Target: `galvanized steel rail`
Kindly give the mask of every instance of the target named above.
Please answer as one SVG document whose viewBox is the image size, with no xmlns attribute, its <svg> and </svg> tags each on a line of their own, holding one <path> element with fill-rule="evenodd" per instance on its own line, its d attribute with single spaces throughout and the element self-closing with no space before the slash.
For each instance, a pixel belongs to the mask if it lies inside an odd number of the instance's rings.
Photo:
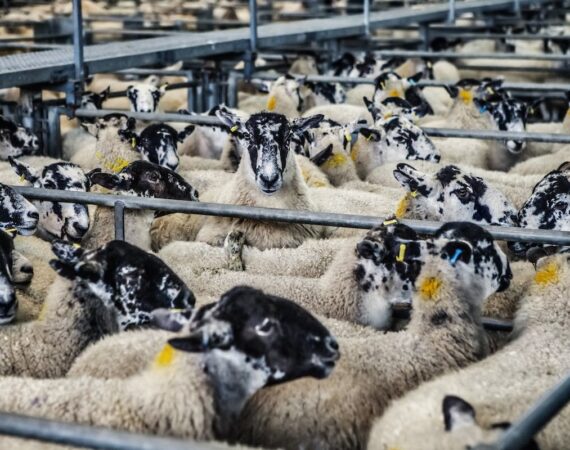
<svg viewBox="0 0 570 450">
<path fill-rule="evenodd" d="M 244 52 L 250 49 L 249 31 L 248 27 L 232 30 L 178 35 L 90 46 L 86 47 L 84 55 L 86 70 L 88 74 L 156 64 L 170 64 L 180 60 L 234 52 Z M 70 48 L 6 56 L 0 59 L 0 88 L 42 83 L 55 83 L 65 81 L 73 75 L 73 54 Z M 319 40 L 341 38 L 362 35 L 365 30 L 364 18 L 363 14 L 323 19 L 318 19 L 263 25 L 258 27 L 258 44 L 260 48 L 278 45 L 297 44 Z M 370 14 L 370 29 L 386 27 L 413 22 L 419 23 L 445 19 L 447 15 L 447 3 L 418 9 L 400 8 Z M 478 0 L 456 2 L 456 14 L 485 11 L 490 12 L 508 9 L 512 6 L 512 0 Z M 549 0 L 520 0 L 523 5 L 539 2 L 545 3 Z"/>
</svg>

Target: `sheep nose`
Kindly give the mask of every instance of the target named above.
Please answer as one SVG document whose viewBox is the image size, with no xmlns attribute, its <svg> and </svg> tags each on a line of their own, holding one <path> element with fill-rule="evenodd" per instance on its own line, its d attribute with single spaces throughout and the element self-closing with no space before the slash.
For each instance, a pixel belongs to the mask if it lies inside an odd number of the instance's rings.
<svg viewBox="0 0 570 450">
<path fill-rule="evenodd" d="M 508 242 L 508 247 L 514 254 L 519 255 L 524 254 L 528 248 L 528 244 L 521 242 Z"/>
<path fill-rule="evenodd" d="M 77 232 L 77 234 L 82 236 L 83 235 L 87 232 L 88 228 L 89 227 L 84 227 L 83 225 L 78 222 L 76 222 L 72 224 L 73 229 Z"/>
<path fill-rule="evenodd" d="M 39 219 L 39 213 L 36 211 L 29 211 L 27 214 L 28 217 L 36 221 L 40 220 Z"/>
<path fill-rule="evenodd" d="M 328 336 L 325 340 L 325 346 L 327 351 L 331 354 L 331 358 L 335 360 L 339 358 L 340 354 L 339 353 L 339 346 L 336 340 L 332 336 Z"/>
<path fill-rule="evenodd" d="M 273 173 L 272 175 L 267 176 L 264 174 L 260 174 L 260 180 L 267 186 L 265 187 L 270 187 L 274 186 L 277 182 L 279 177 L 277 173 Z"/>
</svg>

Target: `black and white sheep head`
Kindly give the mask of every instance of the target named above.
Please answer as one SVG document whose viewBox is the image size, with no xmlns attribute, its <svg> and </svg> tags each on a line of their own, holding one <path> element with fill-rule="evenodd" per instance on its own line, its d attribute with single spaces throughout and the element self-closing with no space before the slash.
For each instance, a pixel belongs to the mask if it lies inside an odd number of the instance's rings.
<svg viewBox="0 0 570 450">
<path fill-rule="evenodd" d="M 81 108 L 93 111 L 102 109 L 104 101 L 109 97 L 110 91 L 110 87 L 108 87 L 99 93 L 88 91 L 84 92 L 81 97 Z M 81 120 L 86 120 L 85 118 Z"/>
<path fill-rule="evenodd" d="M 157 110 L 160 100 L 166 91 L 166 84 L 158 86 L 148 83 L 139 83 L 141 84 L 132 85 L 127 88 L 126 94 L 131 104 L 131 112 L 152 113 Z"/>
<path fill-rule="evenodd" d="M 88 231 L 90 222 L 89 214 L 87 206 L 79 203 L 66 203 L 36 200 L 34 203 L 40 215 L 38 227 L 38 234 L 43 238 L 50 240 L 54 238 L 67 239 L 73 242 L 79 242 Z M 17 174 L 35 188 L 51 189 L 71 191 L 89 192 L 91 184 L 89 178 L 80 167 L 72 163 L 62 162 L 47 165 L 40 170 L 35 169 L 28 165 L 17 160 L 10 158 L 10 163 Z"/>
<path fill-rule="evenodd" d="M 142 159 L 167 168 L 174 171 L 178 168 L 179 158 L 177 150 L 179 142 L 183 142 L 185 138 L 191 134 L 195 128 L 193 125 L 186 127 L 183 131 L 179 132 L 170 126 L 165 124 L 152 124 L 147 127 L 138 135 L 134 135 L 130 138 L 134 140 L 135 148 L 141 155 Z"/>
<path fill-rule="evenodd" d="M 305 80 L 303 77 L 294 77 L 288 74 L 287 75 L 280 77 L 272 83 L 268 96 L 266 108 L 270 112 L 281 109 L 284 106 L 279 104 L 285 102 L 296 109 L 299 114 L 305 109 L 306 101 L 309 95 L 311 95 L 311 90 L 304 86 Z"/>
<path fill-rule="evenodd" d="M 458 167 L 451 165 L 444 167 L 434 174 L 428 174 L 418 171 L 408 164 L 399 163 L 393 173 L 396 179 L 403 187 L 409 191 L 398 208 L 397 216 L 401 217 L 406 213 L 411 216 L 430 220 L 447 221 L 468 220 L 481 225 L 512 226 L 516 218 L 516 209 L 503 193 L 490 185 L 481 178 L 462 172 Z"/>
<path fill-rule="evenodd" d="M 217 112 L 217 116 L 224 124 L 228 126 L 242 148 L 243 156 L 239 166 L 245 165 L 245 169 L 251 180 L 265 195 L 272 195 L 279 191 L 284 184 L 292 180 L 295 168 L 294 155 L 290 152 L 291 140 L 293 136 L 301 134 L 311 128 L 318 126 L 323 119 L 322 115 L 296 119 L 290 122 L 284 115 L 264 112 L 251 115 L 248 120 L 244 122 L 236 115 L 225 108 L 220 108 Z"/>
<path fill-rule="evenodd" d="M 434 237 L 431 241 L 434 245 L 433 249 L 439 252 L 442 258 L 449 260 L 451 264 L 462 255 L 456 249 L 453 254 L 445 249 L 447 242 L 451 240 L 465 242 L 470 246 L 472 256 L 469 268 L 479 279 L 479 288 L 485 297 L 497 292 L 505 291 L 509 286 L 513 276 L 507 256 L 493 239 L 492 235 L 479 226 L 471 222 L 449 222 L 438 229 Z"/>
<path fill-rule="evenodd" d="M 39 148 L 39 142 L 38 138 L 35 134 L 23 127 L 10 120 L 0 116 L 0 160 L 6 160 L 10 157 L 16 158 L 24 155 L 28 155 L 36 152 Z"/>
<path fill-rule="evenodd" d="M 544 229 L 564 231 L 570 231 L 570 163 L 566 162 L 561 165 L 558 169 L 549 173 L 536 184 L 529 199 L 524 203 L 518 212 L 517 218 L 518 226 L 523 228 L 538 229 Z M 524 254 L 530 247 L 539 245 L 520 242 L 510 242 L 509 249 L 518 255 Z"/>
<path fill-rule="evenodd" d="M 4 325 L 12 321 L 15 317 L 18 305 L 14 285 L 14 275 L 13 271 L 14 265 L 14 245 L 12 236 L 4 231 L 0 230 L 0 325 Z"/>
<path fill-rule="evenodd" d="M 475 104 L 482 113 L 488 113 L 494 127 L 498 130 L 512 132 L 525 132 L 526 128 L 527 117 L 529 113 L 535 106 L 535 104 L 528 106 L 523 102 L 519 100 L 499 96 L 495 96 L 487 100 L 474 99 Z M 521 153 L 526 146 L 525 141 L 509 139 L 502 142 L 509 153 L 517 155 Z"/>
<path fill-rule="evenodd" d="M 118 135 L 121 140 L 126 141 L 130 139 L 130 135 L 136 129 L 136 119 L 130 118 L 126 115 L 121 113 L 113 113 L 97 119 L 92 123 L 85 121 L 81 122 L 81 126 L 90 134 L 99 139 L 101 138 L 103 134 L 111 133 L 111 135 Z"/>
<path fill-rule="evenodd" d="M 312 82 L 306 81 L 304 84 L 311 93 L 314 101 L 314 105 L 316 106 L 332 104 L 343 104 L 346 100 L 346 92 L 340 83 Z"/>
<path fill-rule="evenodd" d="M 411 86 L 414 86 L 423 76 L 423 72 L 419 72 L 412 76 L 407 78 L 403 78 L 395 72 L 391 71 L 387 71 L 380 74 L 375 80 L 375 89 L 373 97 L 373 102 L 380 107 L 381 103 L 386 99 L 390 97 L 398 97 L 404 99 L 406 90 Z"/>
<path fill-rule="evenodd" d="M 185 325 L 165 321 L 167 328 L 173 331 L 182 330 L 181 336 L 169 340 L 170 345 L 176 349 L 187 352 L 200 352 L 218 359 L 227 359 L 230 364 L 247 365 L 253 372 L 262 372 L 263 383 L 276 384 L 306 376 L 325 378 L 331 373 L 340 355 L 337 342 L 327 329 L 307 311 L 290 300 L 266 294 L 259 290 L 246 286 L 237 286 L 226 292 L 218 302 L 201 307 L 192 317 L 189 323 Z"/>
<path fill-rule="evenodd" d="M 426 243 L 420 239 L 412 229 L 394 220 L 388 220 L 382 225 L 369 231 L 364 238 L 356 245 L 356 254 L 357 260 L 353 273 L 356 281 L 361 291 L 362 305 L 360 305 L 360 320 L 363 324 L 372 326 L 378 329 L 388 329 L 392 321 L 392 306 L 397 303 L 410 303 L 415 286 L 415 282 L 421 270 L 426 249 Z"/>
<path fill-rule="evenodd" d="M 30 235 L 34 234 L 37 228 L 39 220 L 39 214 L 36 207 L 20 194 L 10 187 L 0 183 L 0 228 L 9 231 L 15 230 L 18 234 L 25 235 Z"/>
<path fill-rule="evenodd" d="M 55 241 L 52 246 L 53 252 L 57 258 L 49 263 L 59 275 L 73 281 L 74 295 L 83 301 L 102 303 L 116 323 L 118 329 L 123 330 L 149 324 L 151 320 L 151 312 L 159 308 L 178 309 L 187 309 L 194 306 L 195 298 L 193 294 L 179 277 L 160 258 L 124 241 L 112 241 L 94 250 L 85 250 L 78 246 L 62 241 Z"/>
<path fill-rule="evenodd" d="M 446 395 L 442 401 L 442 426 L 430 431 L 430 435 L 422 436 L 416 436 L 417 442 L 425 443 L 425 448 L 438 448 L 442 450 L 461 449 L 469 449 L 496 443 L 504 432 L 512 425 L 508 422 L 493 423 L 483 427 L 477 422 L 476 411 L 472 405 L 462 398 L 454 395 Z M 540 450 L 534 438 L 522 446 L 519 450 Z"/>
<path fill-rule="evenodd" d="M 117 174 L 100 172 L 100 169 L 96 169 L 88 174 L 92 184 L 96 184 L 108 189 L 120 192 L 127 195 L 133 195 L 143 197 L 149 197 L 179 200 L 198 201 L 198 191 L 191 186 L 182 176 L 169 169 L 147 161 L 138 160 L 131 163 Z"/>
</svg>

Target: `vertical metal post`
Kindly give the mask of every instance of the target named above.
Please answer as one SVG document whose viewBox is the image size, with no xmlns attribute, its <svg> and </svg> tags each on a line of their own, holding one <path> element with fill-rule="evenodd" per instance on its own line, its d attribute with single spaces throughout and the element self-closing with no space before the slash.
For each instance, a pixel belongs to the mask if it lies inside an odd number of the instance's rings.
<svg viewBox="0 0 570 450">
<path fill-rule="evenodd" d="M 74 55 L 75 77 L 75 81 L 83 83 L 84 77 L 83 32 L 82 14 L 81 5 L 81 0 L 73 0 L 73 33 Z"/>
<path fill-rule="evenodd" d="M 521 9 L 520 0 L 513 0 L 513 10 L 516 16 L 519 17 L 521 16 Z"/>
<path fill-rule="evenodd" d="M 228 75 L 228 81 L 227 92 L 226 103 L 228 107 L 233 108 L 237 108 L 238 98 L 237 90 L 238 78 L 239 74 L 234 71 L 230 71 Z"/>
<path fill-rule="evenodd" d="M 196 91 L 194 86 L 188 86 L 187 89 L 187 102 L 188 110 L 191 111 L 195 111 L 194 107 Z M 188 71 L 187 75 L 187 79 L 190 83 L 190 81 L 194 81 L 194 76 L 192 71 Z"/>
<path fill-rule="evenodd" d="M 49 106 L 47 109 L 47 155 L 56 158 L 61 158 L 62 154 L 62 145 L 60 125 L 60 120 L 59 107 L 55 106 Z"/>
<path fill-rule="evenodd" d="M 248 52 L 246 52 L 244 64 L 244 77 L 249 80 L 254 71 L 255 67 L 255 63 L 257 47 L 257 40 L 258 36 L 257 31 L 257 0 L 249 0 L 250 22 L 250 48 Z"/>
<path fill-rule="evenodd" d="M 125 206 L 124 202 L 119 200 L 114 203 L 114 218 L 115 236 L 115 240 L 125 240 L 124 219 L 125 210 Z"/>
<path fill-rule="evenodd" d="M 364 22 L 365 34 L 367 37 L 370 36 L 370 0 L 364 0 Z"/>
<path fill-rule="evenodd" d="M 425 51 L 429 51 L 430 45 L 430 24 L 428 23 L 421 23 L 419 29 L 419 33 L 421 41 L 422 39 L 421 49 Z"/>
<path fill-rule="evenodd" d="M 450 23 L 454 23 L 456 18 L 455 0 L 449 0 L 449 7 L 448 22 Z"/>
</svg>

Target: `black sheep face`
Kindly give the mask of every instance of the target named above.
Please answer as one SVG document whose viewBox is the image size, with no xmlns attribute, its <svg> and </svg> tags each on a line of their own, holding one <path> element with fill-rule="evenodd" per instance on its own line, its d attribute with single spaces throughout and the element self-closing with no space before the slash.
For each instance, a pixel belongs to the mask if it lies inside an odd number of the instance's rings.
<svg viewBox="0 0 570 450">
<path fill-rule="evenodd" d="M 284 115 L 264 112 L 253 115 L 245 122 L 226 108 L 221 107 L 217 112 L 218 117 L 231 131 L 235 135 L 244 155 L 249 155 L 242 163 L 248 164 L 247 171 L 252 182 L 266 195 L 272 195 L 279 191 L 284 183 L 292 178 L 292 170 L 287 171 L 287 165 L 292 136 L 298 135 L 311 128 L 317 127 L 323 119 L 322 114 L 306 118 L 300 118 L 290 122 Z"/>
<path fill-rule="evenodd" d="M 42 238 L 51 239 L 56 238 L 79 242 L 88 231 L 90 222 L 88 209 L 86 205 L 75 203 L 67 203 L 44 201 L 34 201 L 40 215 L 38 230 Z M 71 191 L 88 192 L 90 188 L 90 182 L 87 176 L 79 166 L 71 163 L 55 163 L 47 165 L 42 170 L 37 170 L 26 164 L 11 158 L 10 163 L 17 174 L 35 188 L 51 189 Z"/>
<path fill-rule="evenodd" d="M 280 383 L 305 376 L 320 378 L 328 377 L 340 355 L 337 342 L 327 329 L 307 311 L 291 301 L 267 294 L 247 286 L 238 286 L 225 293 L 217 303 L 200 308 L 185 327 L 180 337 L 168 341 L 173 347 L 182 351 L 233 355 L 242 364 L 249 365 L 251 369 L 264 372 L 268 384 Z"/>
<path fill-rule="evenodd" d="M 136 161 L 131 163 L 117 174 L 104 173 L 100 171 L 92 171 L 89 175 L 92 183 L 100 185 L 108 189 L 119 191 L 126 194 L 144 197 L 148 197 L 194 201 L 198 201 L 198 191 L 195 189 L 179 175 L 171 170 L 146 161 Z"/>
<path fill-rule="evenodd" d="M 120 331 L 148 324 L 151 320 L 151 311 L 162 308 L 173 309 L 188 309 L 193 307 L 195 303 L 194 295 L 177 275 L 159 258 L 123 241 L 112 241 L 97 249 L 88 251 L 63 241 L 55 241 L 52 248 L 57 258 L 50 263 L 58 273 L 74 282 L 74 291 L 77 297 L 86 301 L 102 303 L 116 321 L 116 324 Z"/>
<path fill-rule="evenodd" d="M 20 194 L 10 187 L 0 183 L 0 228 L 7 230 L 15 230 L 18 234 L 25 235 L 30 235 L 34 234 L 37 228 L 39 220 L 39 214 L 35 206 L 27 200 Z"/>
</svg>

